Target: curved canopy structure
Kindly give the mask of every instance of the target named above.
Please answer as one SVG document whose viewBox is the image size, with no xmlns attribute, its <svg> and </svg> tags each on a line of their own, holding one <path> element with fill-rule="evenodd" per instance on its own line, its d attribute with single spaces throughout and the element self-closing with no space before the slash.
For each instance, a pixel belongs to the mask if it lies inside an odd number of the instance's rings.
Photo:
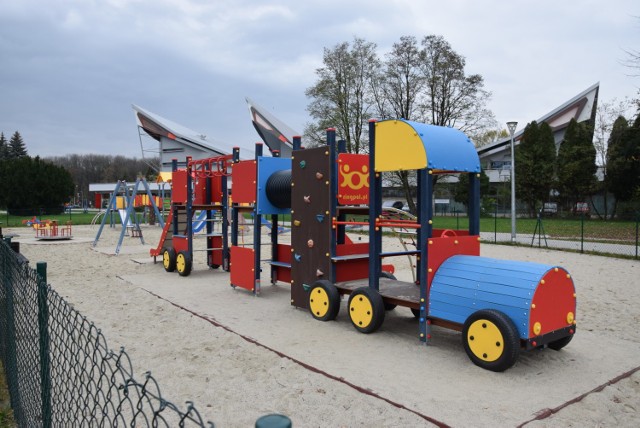
<svg viewBox="0 0 640 428">
<path fill-rule="evenodd" d="M 293 137 L 301 135 L 288 126 L 273 115 L 266 109 L 258 105 L 250 98 L 245 97 L 251 116 L 252 122 L 256 130 L 269 149 L 272 153 L 276 150 L 280 152 L 280 156 L 284 158 L 290 158 L 292 153 Z"/>
<path fill-rule="evenodd" d="M 233 145 L 212 139 L 205 135 L 178 124 L 133 104 L 132 107 L 135 113 L 138 126 L 142 129 L 151 137 L 160 143 L 159 153 L 160 159 L 160 172 L 171 172 L 172 159 L 177 158 L 179 165 L 183 165 L 187 156 L 198 159 L 229 154 L 233 152 Z M 253 149 L 242 147 L 240 154 L 242 158 L 250 159 L 255 156 Z"/>
<path fill-rule="evenodd" d="M 389 171 L 414 170 L 426 168 L 440 172 L 480 172 L 480 165 L 478 155 L 475 147 L 469 138 L 462 132 L 453 128 L 431 125 L 399 119 L 382 121 L 375 124 L 375 168 L 376 172 Z"/>
</svg>

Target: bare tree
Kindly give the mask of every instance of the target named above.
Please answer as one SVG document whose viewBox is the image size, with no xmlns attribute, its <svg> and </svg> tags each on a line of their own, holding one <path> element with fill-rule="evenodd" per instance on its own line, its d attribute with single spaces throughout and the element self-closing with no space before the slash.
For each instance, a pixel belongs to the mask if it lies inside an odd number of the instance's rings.
<svg viewBox="0 0 640 428">
<path fill-rule="evenodd" d="M 405 36 L 395 43 L 382 63 L 375 54 L 375 44 L 356 38 L 351 45 L 346 42 L 324 51 L 324 66 L 316 71 L 319 79 L 315 85 L 306 90 L 306 94 L 311 100 L 307 109 L 316 122 L 306 127 L 307 139 L 322 142 L 324 129 L 331 126 L 336 127 L 339 137 L 346 139 L 349 151 L 356 153 L 365 150 L 366 120 L 374 114 L 381 118 L 399 118 L 437 125 L 455 127 L 465 132 L 473 139 L 484 136 L 487 131 L 497 129 L 496 121 L 487 106 L 491 93 L 485 90 L 482 75 L 466 75 L 464 57 L 455 52 L 442 36 L 425 36 L 420 45 L 415 37 Z M 415 182 L 408 172 L 401 171 L 390 178 L 403 189 L 409 207 L 415 213 L 415 204 L 410 192 Z"/>
<path fill-rule="evenodd" d="M 373 100 L 370 91 L 370 84 L 374 71 L 378 68 L 379 60 L 375 51 L 376 45 L 359 38 L 354 38 L 352 44 L 345 42 L 338 44 L 332 49 L 325 49 L 323 59 L 324 66 L 315 71 L 319 78 L 316 84 L 306 90 L 306 94 L 311 100 L 308 110 L 315 123 L 307 125 L 305 134 L 311 137 L 311 141 L 320 139 L 324 130 L 329 127 L 335 127 L 338 138 L 346 140 L 348 152 L 359 153 L 366 148 L 365 140 L 366 136 L 366 120 L 371 116 Z"/>
<path fill-rule="evenodd" d="M 423 116 L 420 110 L 420 98 L 424 96 L 425 80 L 421 67 L 424 60 L 424 54 L 420 49 L 416 38 L 411 36 L 403 36 L 399 42 L 393 44 L 392 49 L 386 56 L 384 66 L 381 71 L 372 82 L 378 117 L 384 118 L 402 118 L 408 120 L 421 120 Z M 416 207 L 411 192 L 412 184 L 415 180 L 411 175 L 411 171 L 396 171 L 391 174 L 385 174 L 385 179 L 389 181 L 391 185 L 401 187 L 411 212 L 416 213 Z"/>
<path fill-rule="evenodd" d="M 422 68 L 426 81 L 426 101 L 424 107 L 426 115 L 424 121 L 435 125 L 455 127 L 473 137 L 495 126 L 495 120 L 492 112 L 487 108 L 487 104 L 492 94 L 484 89 L 484 78 L 478 74 L 467 75 L 465 71 L 466 61 L 464 57 L 458 54 L 442 36 L 429 35 L 422 40 L 424 60 Z"/>
<path fill-rule="evenodd" d="M 609 208 L 609 201 L 608 194 L 610 190 L 609 185 L 607 166 L 609 147 L 608 143 L 614 123 L 618 117 L 628 117 L 634 102 L 626 98 L 620 101 L 615 98 L 608 101 L 598 103 L 596 110 L 596 118 L 594 128 L 594 136 L 593 143 L 596 150 L 596 162 L 601 171 L 603 180 L 601 181 L 603 196 L 604 212 L 602 213 L 595 211 L 599 218 L 606 219 L 615 215 L 615 205 L 612 211 Z"/>
</svg>

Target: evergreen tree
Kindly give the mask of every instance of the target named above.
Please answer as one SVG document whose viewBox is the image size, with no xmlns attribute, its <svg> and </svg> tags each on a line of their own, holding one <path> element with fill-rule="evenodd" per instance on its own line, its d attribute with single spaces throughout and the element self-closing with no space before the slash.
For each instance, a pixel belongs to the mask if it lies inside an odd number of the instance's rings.
<svg viewBox="0 0 640 428">
<path fill-rule="evenodd" d="M 535 216 L 536 208 L 549 199 L 549 195 L 552 188 L 556 158 L 556 150 L 553 132 L 547 123 L 538 124 L 534 120 L 525 127 L 522 139 L 515 152 L 516 183 L 516 194 L 519 199 L 525 202 L 529 210 L 530 215 Z"/>
<path fill-rule="evenodd" d="M 27 156 L 27 152 L 26 147 L 23 141 L 22 137 L 17 130 L 12 136 L 9 143 L 8 157 L 13 159 Z"/>
<path fill-rule="evenodd" d="M 0 161 L 4 160 L 8 158 L 8 143 L 5 137 L 3 132 L 0 132 Z"/>
<path fill-rule="evenodd" d="M 563 140 L 560 146 L 557 159 L 557 168 L 558 188 L 562 200 L 571 207 L 571 211 L 575 211 L 575 203 L 584 199 L 589 196 L 595 191 L 597 184 L 596 174 L 597 168 L 596 161 L 596 152 L 590 131 L 586 126 L 572 119 L 568 126 Z"/>
<path fill-rule="evenodd" d="M 625 158 L 623 143 L 623 136 L 627 131 L 629 127 L 628 122 L 623 116 L 619 116 L 615 121 L 613 125 L 609 136 L 606 163 L 606 169 L 607 173 L 605 178 L 607 187 L 615 197 L 615 203 L 613 213 L 614 215 L 616 210 L 618 201 L 623 201 L 631 199 L 633 188 L 628 185 L 629 168 L 631 165 Z"/>
<path fill-rule="evenodd" d="M 0 162 L 0 205 L 17 214 L 29 215 L 55 213 L 62 212 L 64 203 L 68 201 L 74 190 L 74 185 L 70 174 L 63 168 L 42 160 L 38 157 L 34 158 L 25 156 Z"/>
<path fill-rule="evenodd" d="M 468 207 L 469 197 L 469 175 L 465 173 L 458 174 L 458 182 L 454 188 L 454 200 L 459 203 L 461 203 L 467 207 Z M 489 193 L 490 185 L 490 179 L 486 174 L 483 169 L 481 169 L 480 178 L 480 193 L 481 197 Z"/>
<path fill-rule="evenodd" d="M 616 202 L 622 202 L 631 200 L 637 193 L 640 186 L 640 113 L 631 127 L 628 126 L 626 119 L 619 117 L 614 124 L 609 141 L 609 148 L 607 162 L 609 188 L 616 198 Z"/>
</svg>

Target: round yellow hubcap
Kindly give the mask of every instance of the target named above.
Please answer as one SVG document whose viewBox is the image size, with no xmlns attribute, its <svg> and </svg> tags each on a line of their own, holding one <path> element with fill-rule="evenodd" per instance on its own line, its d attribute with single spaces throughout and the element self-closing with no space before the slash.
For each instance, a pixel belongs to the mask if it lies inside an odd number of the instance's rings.
<svg viewBox="0 0 640 428">
<path fill-rule="evenodd" d="M 487 320 L 477 320 L 468 328 L 467 341 L 469 347 L 475 356 L 484 361 L 491 362 L 495 361 L 501 356 L 504 351 L 504 341 L 503 336 L 497 326 L 493 323 Z"/>
<path fill-rule="evenodd" d="M 170 255 L 168 251 L 165 251 L 163 254 L 163 266 L 166 268 L 168 268 L 170 264 Z"/>
<path fill-rule="evenodd" d="M 329 298 L 327 292 L 321 287 L 317 287 L 313 289 L 312 288 L 309 299 L 310 307 L 312 312 L 315 316 L 320 318 L 324 317 L 327 313 L 329 309 Z"/>
<path fill-rule="evenodd" d="M 352 321 L 355 325 L 359 327 L 366 328 L 372 322 L 373 316 L 373 309 L 372 305 L 370 301 L 366 296 L 362 295 L 358 295 L 350 301 L 350 316 Z"/>
<path fill-rule="evenodd" d="M 176 267 L 179 272 L 184 272 L 185 268 L 186 262 L 185 256 L 182 254 L 178 254 L 176 261 Z"/>
</svg>

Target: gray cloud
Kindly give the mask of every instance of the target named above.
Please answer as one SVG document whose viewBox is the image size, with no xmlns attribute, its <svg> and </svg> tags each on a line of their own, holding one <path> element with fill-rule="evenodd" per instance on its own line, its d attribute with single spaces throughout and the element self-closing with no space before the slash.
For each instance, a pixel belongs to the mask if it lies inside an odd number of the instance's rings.
<svg viewBox="0 0 640 428">
<path fill-rule="evenodd" d="M 634 0 L 575 2 L 554 2 L 547 0 L 532 3 L 492 1 L 437 2 L 400 0 L 390 1 L 246 1 L 222 2 L 175 0 L 52 1 L 45 8 L 36 0 L 0 3 L 0 129 L 7 134 L 20 130 L 31 155 L 58 155 L 68 153 L 118 153 L 140 157 L 138 134 L 130 104 L 134 103 L 193 129 L 234 144 L 258 141 L 243 100 L 247 94 L 300 132 L 307 120 L 304 90 L 315 81 L 315 69 L 321 65 L 323 49 L 358 36 L 376 43 L 382 54 L 403 35 L 442 34 L 467 60 L 468 71 L 484 75 L 487 89 L 494 93 L 491 107 L 500 123 L 514 118 L 524 126 L 597 81 L 601 81 L 601 99 L 636 95 L 638 81 L 625 75 L 623 49 L 637 49 L 639 24 Z"/>
</svg>

